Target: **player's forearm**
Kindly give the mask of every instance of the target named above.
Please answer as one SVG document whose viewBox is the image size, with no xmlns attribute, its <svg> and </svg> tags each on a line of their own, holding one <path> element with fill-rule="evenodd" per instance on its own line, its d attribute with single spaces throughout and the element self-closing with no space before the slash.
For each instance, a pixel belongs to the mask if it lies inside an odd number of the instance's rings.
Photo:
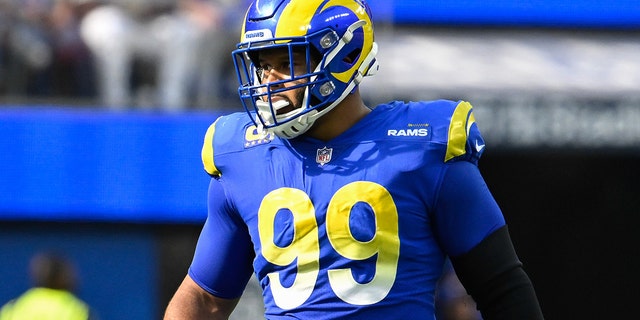
<svg viewBox="0 0 640 320">
<path fill-rule="evenodd" d="M 197 319 L 227 319 L 228 317 L 224 315 L 219 315 L 215 312 L 209 310 L 206 304 L 205 304 L 200 300 L 195 297 L 191 297 L 186 295 L 176 295 L 169 304 L 164 315 L 164 320 L 174 320 Z"/>
<path fill-rule="evenodd" d="M 217 320 L 224 320 L 228 319 L 231 313 L 240 299 L 224 299 L 215 297 L 204 291 L 187 276 L 168 305 L 164 316 L 164 320 L 208 319 Z"/>
</svg>

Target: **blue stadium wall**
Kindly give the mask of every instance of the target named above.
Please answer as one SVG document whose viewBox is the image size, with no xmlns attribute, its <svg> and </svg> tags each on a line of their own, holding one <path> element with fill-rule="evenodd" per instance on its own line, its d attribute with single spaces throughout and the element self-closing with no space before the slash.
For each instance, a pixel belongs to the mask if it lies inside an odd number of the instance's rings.
<svg viewBox="0 0 640 320">
<path fill-rule="evenodd" d="M 171 238 L 186 226 L 199 226 L 206 217 L 206 194 L 209 178 L 202 168 L 200 151 L 205 130 L 219 114 L 215 113 L 194 113 L 171 115 L 137 112 L 116 113 L 89 109 L 53 107 L 4 107 L 0 109 L 0 269 L 0 301 L 7 301 L 28 288 L 27 265 L 30 256 L 40 250 L 55 251 L 67 255 L 76 262 L 80 275 L 79 295 L 94 307 L 102 319 L 157 319 L 167 298 L 161 292 L 175 290 L 176 283 L 186 272 L 186 265 L 193 250 L 193 243 L 187 243 L 183 249 L 171 249 L 182 240 Z M 164 264 L 177 256 L 182 263 L 170 263 L 162 270 Z M 177 279 L 166 284 L 167 272 Z"/>
<path fill-rule="evenodd" d="M 5 107 L 1 110 L 0 144 L 3 178 L 0 184 L 0 210 L 5 218 L 65 221 L 70 220 L 124 222 L 201 222 L 206 207 L 202 192 L 207 188 L 208 177 L 203 170 L 200 155 L 204 133 L 218 115 L 209 113 L 183 114 L 179 116 L 158 114 L 147 112 L 103 112 L 91 109 L 34 107 L 22 108 Z"/>
</svg>

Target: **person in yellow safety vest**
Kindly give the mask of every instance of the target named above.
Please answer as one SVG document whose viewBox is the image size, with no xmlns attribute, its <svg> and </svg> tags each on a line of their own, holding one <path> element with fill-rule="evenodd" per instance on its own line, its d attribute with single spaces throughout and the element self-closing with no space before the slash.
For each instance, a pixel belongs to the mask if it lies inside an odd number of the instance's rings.
<svg viewBox="0 0 640 320">
<path fill-rule="evenodd" d="M 42 253 L 34 255 L 30 262 L 30 275 L 34 286 L 17 298 L 6 303 L 0 310 L 0 320 L 81 320 L 96 319 L 86 303 L 74 295 L 73 291 L 76 284 L 76 273 L 70 261 L 58 255 L 47 253 Z"/>
</svg>

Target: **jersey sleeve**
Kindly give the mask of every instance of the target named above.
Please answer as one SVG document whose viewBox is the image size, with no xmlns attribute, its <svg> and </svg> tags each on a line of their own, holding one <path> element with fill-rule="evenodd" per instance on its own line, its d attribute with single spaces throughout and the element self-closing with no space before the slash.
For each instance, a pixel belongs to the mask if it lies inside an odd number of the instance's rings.
<svg viewBox="0 0 640 320">
<path fill-rule="evenodd" d="M 218 118 L 214 123 L 210 125 L 205 134 L 204 140 L 201 152 L 201 156 L 204 169 L 210 176 L 215 177 L 220 175 L 220 173 L 216 166 L 215 167 L 214 156 L 213 140 L 215 132 L 216 125 L 221 118 Z"/>
<path fill-rule="evenodd" d="M 433 208 L 434 231 L 444 251 L 450 256 L 455 256 L 466 253 L 478 244 L 490 234 L 505 224 L 502 213 L 487 186 L 477 166 L 479 160 L 485 148 L 485 144 L 478 128 L 471 104 L 465 101 L 458 102 L 443 100 L 431 104 L 430 112 L 433 116 L 435 142 L 442 145 L 441 171 Z"/>
<path fill-rule="evenodd" d="M 470 103 L 463 101 L 459 101 L 450 117 L 447 135 L 446 150 L 444 161 L 447 162 L 458 160 L 465 160 L 476 164 L 484 151 L 485 143 L 480 132 L 473 113 L 473 109 Z"/>
<path fill-rule="evenodd" d="M 198 285 L 208 292 L 217 297 L 231 299 L 240 297 L 243 292 L 252 272 L 252 264 L 254 253 L 249 234 L 241 219 L 232 209 L 226 199 L 223 183 L 220 179 L 211 179 L 208 195 L 208 216 L 201 233 L 197 244 L 193 260 L 189 269 L 189 275 Z"/>
<path fill-rule="evenodd" d="M 476 165 L 467 161 L 456 161 L 445 164 L 441 179 L 441 184 L 437 195 L 434 209 L 435 233 L 446 254 L 450 256 L 456 256 L 466 253 L 478 244 L 485 238 L 496 230 L 505 225 L 505 220 L 499 207 L 487 186 Z"/>
</svg>

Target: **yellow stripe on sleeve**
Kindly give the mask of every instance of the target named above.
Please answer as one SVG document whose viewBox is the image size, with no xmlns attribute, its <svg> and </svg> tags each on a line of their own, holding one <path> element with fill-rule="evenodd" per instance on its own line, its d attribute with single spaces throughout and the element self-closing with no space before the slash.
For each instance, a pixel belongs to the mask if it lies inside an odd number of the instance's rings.
<svg viewBox="0 0 640 320">
<path fill-rule="evenodd" d="M 215 126 L 219 119 L 219 118 L 211 125 L 210 125 L 206 132 L 202 149 L 201 154 L 202 160 L 204 167 L 205 171 L 210 175 L 215 176 L 219 176 L 220 174 L 219 170 L 216 167 L 214 161 L 213 138 L 215 130 Z"/>
<path fill-rule="evenodd" d="M 475 118 L 471 112 L 472 108 L 471 104 L 463 101 L 456 106 L 450 124 L 448 134 L 447 149 L 444 161 L 446 162 L 454 158 L 465 154 L 466 150 L 465 148 L 469 131 L 473 123 L 475 123 Z"/>
</svg>

